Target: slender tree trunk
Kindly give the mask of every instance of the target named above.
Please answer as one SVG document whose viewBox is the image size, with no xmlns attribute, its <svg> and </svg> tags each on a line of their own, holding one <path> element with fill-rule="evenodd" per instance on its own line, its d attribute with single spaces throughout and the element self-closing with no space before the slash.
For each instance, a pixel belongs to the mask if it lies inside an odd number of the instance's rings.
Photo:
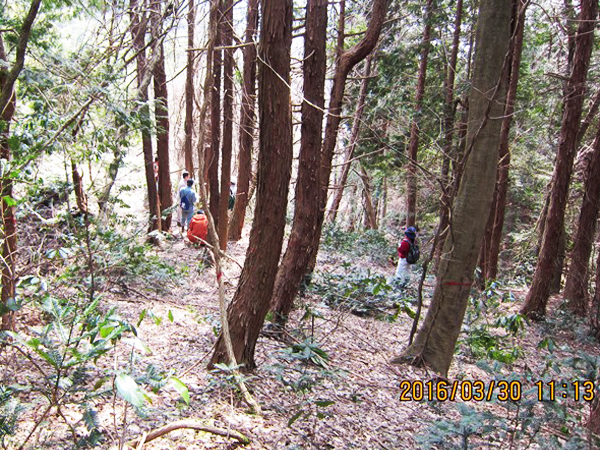
<svg viewBox="0 0 600 450">
<path fill-rule="evenodd" d="M 77 207 L 80 212 L 85 213 L 88 211 L 87 206 L 87 199 L 83 190 L 83 186 L 82 179 L 79 173 L 76 163 L 73 160 L 71 163 L 71 169 L 73 181 L 74 190 L 76 198 Z"/>
<path fill-rule="evenodd" d="M 185 87 L 185 108 L 184 137 L 184 154 L 185 168 L 190 174 L 194 174 L 193 143 L 193 131 L 194 97 L 195 93 L 194 88 L 194 79 L 195 69 L 194 65 L 195 59 L 195 53 L 188 50 L 187 55 L 186 80 Z M 187 17 L 188 33 L 188 49 L 194 48 L 195 23 L 196 9 L 194 0 L 188 0 L 188 13 Z"/>
<path fill-rule="evenodd" d="M 588 289 L 588 267 L 593 245 L 600 202 L 600 126 L 593 144 L 593 152 L 585 181 L 584 195 L 571 254 L 571 261 L 565 286 L 564 295 L 568 300 L 567 305 L 572 312 L 583 317 L 587 311 Z"/>
<path fill-rule="evenodd" d="M 344 162 L 338 183 L 337 184 L 332 204 L 327 217 L 327 222 L 332 224 L 335 223 L 336 216 L 341 202 L 351 165 L 351 161 L 354 155 L 358 140 L 367 91 L 368 84 L 371 73 L 372 59 L 373 61 L 375 53 L 371 53 L 367 58 L 365 71 L 354 116 L 349 146 L 348 147 L 344 158 Z"/>
<path fill-rule="evenodd" d="M 377 226 L 376 211 L 373 206 L 373 202 L 371 192 L 371 185 L 370 178 L 363 165 L 359 163 L 360 171 L 360 177 L 363 184 L 363 193 L 365 208 L 365 225 L 367 229 L 373 229 L 375 230 L 379 227 Z"/>
<path fill-rule="evenodd" d="M 148 64 L 145 51 L 145 37 L 147 26 L 147 20 L 144 4 L 138 4 L 138 0 L 130 0 L 131 30 L 134 50 L 137 52 L 136 61 L 137 65 L 138 99 L 142 104 L 139 113 L 141 117 L 142 127 L 142 144 L 144 159 L 144 167 L 148 192 L 149 210 L 150 219 L 148 232 L 155 230 L 161 229 L 161 218 L 159 204 L 158 192 L 154 175 L 151 132 L 151 123 L 150 112 L 148 103 L 149 99 L 147 83 L 147 76 Z"/>
<path fill-rule="evenodd" d="M 40 8 L 41 0 L 33 0 L 27 15 L 20 28 L 16 48 L 16 55 L 15 60 L 11 66 L 6 55 L 2 35 L 0 35 L 0 61 L 11 68 L 0 71 L 0 157 L 8 162 L 12 158 L 9 141 L 10 126 L 16 106 L 16 92 L 13 87 L 24 66 L 26 52 L 32 27 Z M 7 200 L 13 198 L 13 180 L 9 176 L 0 178 L 0 190 L 2 197 L 0 206 L 3 230 L 2 257 L 2 267 L 0 301 L 4 311 L 2 317 L 1 330 L 12 330 L 14 323 L 13 314 L 5 310 L 10 300 L 14 299 L 16 282 L 17 233 L 16 208 L 11 200 Z"/>
<path fill-rule="evenodd" d="M 372 5 L 370 21 L 362 40 L 354 46 L 347 50 L 343 49 L 344 36 L 343 25 L 344 16 L 340 15 L 340 20 L 336 66 L 330 97 L 323 149 L 321 157 L 321 164 L 320 181 L 321 185 L 320 196 L 320 206 L 317 210 L 317 232 L 313 241 L 311 251 L 312 255 L 308 268 L 308 272 L 312 272 L 315 266 L 327 202 L 327 197 L 333 156 L 337 140 L 347 77 L 354 66 L 368 56 L 374 49 L 379 38 L 387 10 L 387 0 L 374 0 Z"/>
<path fill-rule="evenodd" d="M 463 11 L 463 0 L 457 0 L 456 13 L 454 25 L 453 42 L 449 61 L 447 65 L 444 83 L 445 102 L 444 103 L 444 117 L 442 125 L 444 137 L 443 152 L 443 157 L 441 177 L 444 188 L 441 195 L 440 206 L 440 234 L 436 251 L 436 262 L 435 266 L 437 267 L 439 258 L 445 239 L 449 222 L 449 215 L 451 208 L 451 195 L 452 187 L 450 181 L 450 162 L 452 155 L 455 114 L 454 98 L 455 78 L 458 52 L 460 41 L 461 30 Z"/>
<path fill-rule="evenodd" d="M 545 316 L 547 303 L 550 292 L 549 276 L 552 272 L 552 266 L 555 259 L 561 231 L 564 226 L 564 216 L 573 163 L 576 150 L 576 142 L 582 110 L 587 75 L 593 43 L 593 33 L 598 6 L 597 1 L 591 0 L 581 0 L 581 8 L 579 26 L 576 38 L 577 43 L 574 56 L 572 73 L 568 81 L 556 162 L 547 221 L 540 254 L 534 274 L 530 290 L 520 312 L 531 318 L 538 319 Z"/>
<path fill-rule="evenodd" d="M 260 64 L 259 81 L 260 147 L 257 183 L 257 200 L 255 218 L 250 234 L 250 240 L 245 262 L 236 293 L 228 309 L 229 327 L 236 360 L 248 369 L 255 367 L 254 352 L 257 339 L 269 306 L 274 284 L 283 241 L 287 200 L 292 161 L 292 122 L 289 86 L 290 74 L 290 54 L 292 34 L 292 0 L 262 0 L 261 61 L 269 61 L 269 66 Z M 223 337 L 219 336 L 209 366 L 229 362 Z"/>
<path fill-rule="evenodd" d="M 600 252 L 598 252 L 596 263 L 596 271 L 594 283 L 594 294 L 592 298 L 592 310 L 590 316 L 590 331 L 593 336 L 600 342 Z M 597 413 L 600 413 L 598 410 Z"/>
<path fill-rule="evenodd" d="M 310 260 L 312 243 L 317 232 L 317 218 L 316 211 L 319 207 L 320 153 L 322 141 L 324 94 L 326 61 L 327 0 L 308 0 L 306 10 L 305 59 L 303 69 L 304 96 L 306 100 L 302 104 L 301 145 L 295 195 L 296 199 L 292 229 L 286 250 L 279 268 L 271 301 L 271 307 L 278 322 L 284 324 L 293 306 L 294 299 Z"/>
<path fill-rule="evenodd" d="M 215 226 L 219 231 L 219 213 L 220 191 L 218 168 L 220 156 L 221 126 L 221 80 L 222 58 L 222 50 L 216 49 L 213 52 L 213 78 L 211 94 L 210 135 L 210 149 L 206 154 L 205 169 L 208 175 L 208 181 L 210 196 L 209 207 L 212 215 L 215 220 Z M 211 22 L 217 22 L 217 35 L 215 38 L 215 47 L 221 46 L 222 39 L 223 21 L 223 14 L 222 5 L 220 4 L 215 18 L 211 16 Z"/>
<path fill-rule="evenodd" d="M 0 179 L 0 190 L 2 197 L 1 205 L 3 232 L 2 255 L 2 282 L 1 301 L 3 310 L 1 330 L 9 330 L 13 328 L 13 314 L 5 309 L 10 299 L 14 299 L 15 293 L 16 274 L 15 272 L 17 245 L 16 208 L 8 199 L 13 199 L 13 182 L 10 177 L 4 176 Z M 9 101 L 0 115 L 0 158 L 11 161 L 11 150 L 9 144 L 10 126 L 16 105 L 16 91 Z M 0 37 L 0 60 L 7 63 L 7 59 L 1 36 Z M 6 85 L 6 76 L 0 71 L 0 86 L 4 92 Z"/>
<path fill-rule="evenodd" d="M 406 351 L 404 357 L 398 358 L 394 362 L 406 359 L 415 364 L 426 365 L 444 376 L 448 373 L 466 309 L 479 250 L 483 237 L 485 225 L 492 201 L 498 157 L 498 148 L 504 108 L 504 87 L 500 84 L 504 77 L 503 73 L 507 68 L 506 56 L 510 36 L 511 0 L 481 0 L 477 25 L 475 61 L 469 107 L 467 159 L 457 198 L 453 205 L 451 231 L 448 235 L 442 255 L 431 306 L 414 342 Z"/>
<path fill-rule="evenodd" d="M 502 126 L 496 188 L 489 219 L 489 235 L 486 229 L 486 237 L 483 248 L 487 251 L 483 258 L 485 262 L 482 267 L 482 275 L 488 279 L 496 279 L 498 271 L 498 261 L 503 229 L 509 178 L 510 159 L 509 142 L 509 135 L 513 117 L 519 77 L 519 70 L 522 53 L 526 4 L 522 4 L 520 0 L 516 0 L 515 5 L 515 14 L 514 21 L 516 29 L 513 35 L 511 53 L 511 65 L 507 97 L 507 103 Z"/>
<path fill-rule="evenodd" d="M 229 227 L 229 239 L 236 241 L 241 238 L 249 197 L 250 180 L 252 169 L 252 153 L 254 138 L 255 108 L 256 60 L 256 47 L 252 45 L 245 45 L 243 52 L 244 61 L 243 66 L 244 81 L 240 117 L 240 139 L 239 162 L 236 199 Z M 258 24 L 258 0 L 248 0 L 247 23 L 245 35 L 245 44 L 253 43 Z"/>
<path fill-rule="evenodd" d="M 224 90 L 223 99 L 223 131 L 220 188 L 219 216 L 218 223 L 219 245 L 222 250 L 226 250 L 228 238 L 228 209 L 231 175 L 231 164 L 233 140 L 233 70 L 234 64 L 232 47 L 224 50 L 223 78 L 223 86 Z M 223 22 L 223 34 L 222 45 L 226 47 L 231 47 L 233 40 L 233 0 L 223 0 L 224 15 Z"/>
<path fill-rule="evenodd" d="M 406 227 L 413 226 L 416 224 L 417 196 L 417 169 L 419 140 L 420 134 L 419 125 L 424 94 L 425 90 L 428 56 L 430 48 L 431 26 L 433 19 L 433 0 L 427 0 L 425 15 L 425 25 L 422 38 L 419 70 L 415 100 L 414 115 L 411 122 L 411 130 L 408 150 L 408 154 L 410 159 L 407 169 L 407 208 Z"/>
<path fill-rule="evenodd" d="M 169 146 L 169 119 L 168 94 L 163 44 L 159 43 L 156 50 L 161 53 L 157 62 L 153 69 L 154 89 L 156 103 L 155 108 L 155 114 L 157 126 L 156 137 L 156 143 L 159 169 L 158 192 L 160 208 L 160 212 L 171 207 L 173 198 L 171 180 Z M 161 229 L 164 231 L 169 231 L 173 215 L 169 214 L 166 218 L 161 218 Z M 160 16 L 160 9 L 161 2 L 157 3 L 159 11 L 153 13 Z M 155 28 L 156 32 L 159 28 L 158 25 Z"/>
</svg>

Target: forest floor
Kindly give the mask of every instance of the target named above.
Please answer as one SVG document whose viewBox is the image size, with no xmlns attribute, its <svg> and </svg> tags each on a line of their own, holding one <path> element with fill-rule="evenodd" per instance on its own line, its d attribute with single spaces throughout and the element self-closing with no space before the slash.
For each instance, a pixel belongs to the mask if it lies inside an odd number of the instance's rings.
<svg viewBox="0 0 600 450">
<path fill-rule="evenodd" d="M 137 327 L 137 335 L 149 351 L 133 351 L 121 342 L 110 358 L 97 362 L 99 372 L 126 365 L 134 377 L 143 375 L 150 363 L 160 372 L 172 371 L 189 388 L 189 404 L 173 389 L 163 388 L 155 394 L 145 387 L 151 401 L 140 416 L 120 398 L 96 400 L 99 425 L 105 440 L 99 447 L 111 449 L 162 426 L 188 418 L 222 429 L 239 431 L 251 440 L 244 447 L 234 439 L 191 429 L 178 429 L 143 445 L 148 450 L 226 448 L 269 449 L 371 449 L 438 448 L 538 448 L 546 442 L 570 443 L 574 436 L 591 439 L 583 430 L 590 407 L 566 388 L 557 387 L 555 406 L 537 400 L 536 381 L 584 380 L 584 369 L 571 360 L 573 355 L 599 355 L 599 346 L 582 334 L 583 325 L 558 312 L 542 324 L 530 324 L 512 334 L 504 333 L 511 325 L 495 326 L 499 310 L 506 319 L 516 313 L 526 291 L 521 287 L 500 287 L 486 296 L 496 305 L 492 315 L 487 308 L 470 326 L 471 342 L 463 334 L 448 379 L 450 388 L 456 380 L 458 391 L 472 389 L 474 380 L 482 380 L 487 399 L 476 402 L 466 390 L 451 401 L 403 401 L 404 395 L 419 395 L 419 388 L 439 379 L 436 374 L 413 366 L 390 364 L 390 359 L 400 354 L 407 343 L 413 320 L 396 305 L 386 305 L 387 313 L 379 317 L 351 314 L 347 308 L 328 306 L 321 295 L 311 289 L 297 301 L 298 306 L 291 317 L 284 341 L 261 335 L 256 346 L 256 371 L 246 375 L 246 385 L 262 409 L 262 415 L 255 415 L 241 397 L 229 371 L 208 372 L 206 367 L 220 324 L 217 286 L 214 270 L 200 262 L 200 250 L 190 246 L 176 233 L 174 238 L 163 241 L 155 256 L 175 267 L 180 276 L 157 289 L 148 287 L 143 280 L 130 280 L 104 293 L 105 308 L 116 307 L 119 315 L 135 324 L 145 310 L 158 320 L 144 319 Z M 74 448 L 65 422 L 77 423 L 82 415 L 65 407 L 64 417 L 45 418 L 26 448 Z M 329 276 L 346 271 L 351 264 L 378 275 L 391 276 L 394 269 L 325 250 L 321 252 L 317 272 Z M 227 299 L 232 299 L 242 267 L 230 260 L 223 260 Z M 21 441 L 40 416 L 40 408 L 26 411 L 19 434 L 4 445 Z M 492 384 L 504 379 L 515 382 L 510 386 L 524 403 L 497 401 L 502 388 Z M 519 355 L 504 365 L 490 360 L 487 370 L 475 353 L 483 347 L 486 352 L 497 351 L 502 358 Z M 248 237 L 229 246 L 228 254 L 242 265 Z M 417 276 L 413 276 L 412 287 L 405 291 L 405 306 L 414 311 Z M 15 376 L 27 378 L 28 362 L 13 360 Z M 424 295 L 426 305 L 432 291 L 432 279 L 426 279 Z M 548 311 L 559 311 L 560 298 L 554 298 Z M 529 419 L 522 414 L 527 410 L 532 413 Z"/>
</svg>

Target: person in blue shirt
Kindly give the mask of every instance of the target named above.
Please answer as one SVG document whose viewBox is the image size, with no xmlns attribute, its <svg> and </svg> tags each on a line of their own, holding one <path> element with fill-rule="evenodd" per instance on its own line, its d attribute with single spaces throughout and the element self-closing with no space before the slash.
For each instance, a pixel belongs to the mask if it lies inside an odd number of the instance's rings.
<svg viewBox="0 0 600 450">
<path fill-rule="evenodd" d="M 182 231 L 188 228 L 191 220 L 194 214 L 194 205 L 196 202 L 196 196 L 192 188 L 194 181 L 193 179 L 187 179 L 187 187 L 180 191 L 180 197 L 182 213 L 181 226 L 182 224 Z"/>
</svg>

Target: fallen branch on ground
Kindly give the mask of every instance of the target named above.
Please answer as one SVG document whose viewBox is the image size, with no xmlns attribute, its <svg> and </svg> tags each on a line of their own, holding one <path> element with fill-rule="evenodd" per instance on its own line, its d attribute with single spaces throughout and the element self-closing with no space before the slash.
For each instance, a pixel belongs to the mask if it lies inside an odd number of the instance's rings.
<svg viewBox="0 0 600 450">
<path fill-rule="evenodd" d="M 144 444 L 171 432 L 180 429 L 192 429 L 226 437 L 235 439 L 243 444 L 250 444 L 250 439 L 238 431 L 209 426 L 199 420 L 189 419 L 174 422 L 149 432 L 146 435 L 131 441 L 126 444 L 127 447 L 136 448 L 141 444 Z"/>
</svg>

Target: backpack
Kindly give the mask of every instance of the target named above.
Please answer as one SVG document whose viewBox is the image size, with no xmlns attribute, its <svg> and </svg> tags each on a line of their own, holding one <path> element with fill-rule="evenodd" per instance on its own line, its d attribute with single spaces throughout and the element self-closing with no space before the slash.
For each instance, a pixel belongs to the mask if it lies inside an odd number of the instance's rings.
<svg viewBox="0 0 600 450">
<path fill-rule="evenodd" d="M 409 245 L 409 250 L 407 255 L 406 260 L 408 264 L 414 264 L 418 261 L 420 256 L 420 252 L 418 244 L 414 243 L 409 240 L 408 239 Z"/>
<path fill-rule="evenodd" d="M 184 189 L 180 191 L 181 204 L 181 208 L 184 210 L 189 210 L 193 207 L 188 197 L 185 189 Z"/>
</svg>

